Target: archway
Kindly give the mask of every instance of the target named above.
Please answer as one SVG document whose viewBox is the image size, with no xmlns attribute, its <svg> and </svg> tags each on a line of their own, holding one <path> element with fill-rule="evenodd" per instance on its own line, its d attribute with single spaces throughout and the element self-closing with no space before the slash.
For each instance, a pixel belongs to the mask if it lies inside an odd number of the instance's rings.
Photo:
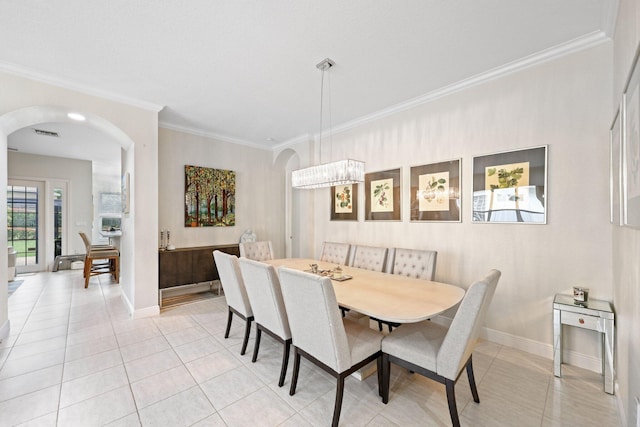
<svg viewBox="0 0 640 427">
<path fill-rule="evenodd" d="M 0 173 L 0 187 L 5 191 L 7 184 L 7 158 L 8 136 L 19 129 L 41 123 L 61 122 L 66 123 L 77 123 L 67 115 L 71 112 L 80 113 L 86 118 L 84 123 L 108 135 L 115 141 L 120 144 L 126 152 L 134 146 L 133 140 L 119 128 L 112 123 L 99 116 L 81 111 L 72 111 L 68 108 L 48 106 L 31 106 L 8 112 L 0 116 Z M 8 335 L 10 330 L 10 323 L 8 317 L 8 295 L 6 286 L 0 286 L 0 339 Z M 7 224 L 7 200 L 3 196 L 0 200 L 0 223 Z M 0 259 L 0 277 L 7 277 L 7 257 L 3 255 Z M 0 227 L 0 241 L 7 242 L 7 227 Z M 134 168 L 132 163 L 129 168 Z"/>
</svg>

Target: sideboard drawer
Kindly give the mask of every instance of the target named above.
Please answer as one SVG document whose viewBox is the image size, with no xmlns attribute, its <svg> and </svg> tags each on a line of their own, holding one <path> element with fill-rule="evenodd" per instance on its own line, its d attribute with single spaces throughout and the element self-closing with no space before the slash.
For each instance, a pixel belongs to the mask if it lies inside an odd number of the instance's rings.
<svg viewBox="0 0 640 427">
<path fill-rule="evenodd" d="M 600 332 L 604 332 L 604 324 L 603 320 L 599 317 L 587 315 L 579 313 L 576 313 L 564 311 L 561 314 L 561 323 L 573 326 L 579 327 L 596 331 Z"/>
</svg>

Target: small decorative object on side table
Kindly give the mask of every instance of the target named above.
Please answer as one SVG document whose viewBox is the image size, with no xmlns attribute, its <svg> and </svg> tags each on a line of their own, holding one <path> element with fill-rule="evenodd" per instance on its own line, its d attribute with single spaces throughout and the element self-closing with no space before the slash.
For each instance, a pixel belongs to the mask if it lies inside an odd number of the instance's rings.
<svg viewBox="0 0 640 427">
<path fill-rule="evenodd" d="M 615 327 L 614 323 L 615 317 L 611 304 L 607 301 L 591 299 L 580 302 L 576 302 L 573 295 L 556 294 L 553 305 L 554 339 L 554 375 L 561 378 L 562 350 L 562 325 L 568 325 L 600 332 L 602 339 L 602 369 L 604 384 L 604 392 L 614 395 L 614 385 L 615 335 Z"/>
</svg>

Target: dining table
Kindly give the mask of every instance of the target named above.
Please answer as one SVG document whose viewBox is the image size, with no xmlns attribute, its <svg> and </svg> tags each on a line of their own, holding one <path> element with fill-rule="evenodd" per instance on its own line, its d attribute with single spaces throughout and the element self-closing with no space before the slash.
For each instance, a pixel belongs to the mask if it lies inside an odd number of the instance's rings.
<svg viewBox="0 0 640 427">
<path fill-rule="evenodd" d="M 315 264 L 317 272 L 311 274 L 324 275 L 331 278 L 337 301 L 340 306 L 383 321 L 395 323 L 415 323 L 429 319 L 458 304 L 466 293 L 463 288 L 445 283 L 413 278 L 405 276 L 340 265 L 341 272 L 336 273 L 338 265 L 312 259 L 296 258 L 286 258 L 263 261 L 276 267 L 283 267 L 310 272 Z"/>
</svg>

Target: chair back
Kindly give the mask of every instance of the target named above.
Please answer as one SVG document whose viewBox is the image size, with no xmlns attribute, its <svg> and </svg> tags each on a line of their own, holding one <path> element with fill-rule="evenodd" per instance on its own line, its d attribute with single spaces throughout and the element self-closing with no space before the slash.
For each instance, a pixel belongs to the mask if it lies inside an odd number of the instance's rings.
<svg viewBox="0 0 640 427">
<path fill-rule="evenodd" d="M 87 236 L 84 232 L 79 232 L 79 234 L 85 246 L 85 248 L 88 253 L 89 249 L 90 251 L 91 243 Z"/>
<path fill-rule="evenodd" d="M 283 296 L 291 330 L 293 345 L 302 350 L 337 372 L 342 372 L 352 367 L 351 358 L 347 336 L 332 284 L 331 279 L 291 269 L 280 267 L 279 272 Z"/>
<path fill-rule="evenodd" d="M 437 251 L 395 248 L 395 258 L 393 264 L 393 274 L 396 274 L 419 279 L 428 280 L 434 280 L 437 256 Z"/>
<path fill-rule="evenodd" d="M 239 244 L 240 256 L 251 259 L 257 261 L 261 261 L 274 259 L 274 255 L 271 241 L 260 241 L 256 242 L 243 242 Z"/>
<path fill-rule="evenodd" d="M 287 316 L 282 295 L 280 282 L 278 276 L 274 267 L 270 265 L 244 258 L 240 258 L 238 261 L 255 320 L 258 323 L 285 340 L 291 338 L 291 334 Z"/>
<path fill-rule="evenodd" d="M 438 352 L 436 365 L 438 374 L 450 379 L 455 380 L 472 352 L 484 321 L 485 314 L 494 294 L 501 272 L 497 270 L 491 270 L 484 278 L 473 283 L 467 291 L 461 303 Z"/>
<path fill-rule="evenodd" d="M 323 245 L 320 260 L 326 262 L 334 264 L 347 265 L 348 256 L 349 254 L 350 244 L 344 243 L 324 242 Z"/>
<path fill-rule="evenodd" d="M 220 251 L 214 250 L 213 255 L 228 306 L 233 308 L 244 316 L 249 317 L 253 316 L 252 310 L 242 277 L 238 262 L 238 258 L 234 255 L 227 254 Z"/>
<path fill-rule="evenodd" d="M 355 247 L 355 253 L 352 266 L 369 270 L 381 272 L 385 269 L 385 263 L 387 252 L 387 248 L 366 246 L 359 245 Z"/>
</svg>

